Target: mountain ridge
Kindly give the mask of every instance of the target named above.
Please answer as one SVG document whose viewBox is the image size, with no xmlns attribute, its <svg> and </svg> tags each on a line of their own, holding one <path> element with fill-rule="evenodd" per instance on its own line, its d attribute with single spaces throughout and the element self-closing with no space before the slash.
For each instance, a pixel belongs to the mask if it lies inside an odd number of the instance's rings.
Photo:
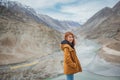
<svg viewBox="0 0 120 80">
<path fill-rule="evenodd" d="M 41 23 L 60 32 L 64 32 L 69 31 L 73 29 L 81 26 L 78 22 L 70 21 L 61 21 L 54 19 L 51 17 L 50 16 L 36 13 L 35 10 L 28 6 L 26 6 L 14 1 L 9 1 L 7 2 L 8 1 L 4 2 L 4 4 L 1 3 L 1 7 L 2 13 L 5 13 L 1 15 L 5 16 L 4 15 L 9 17 L 12 18 L 16 18 L 13 16 L 16 16 L 17 20 L 22 20 L 24 23 L 27 19 L 28 20 L 34 19 L 36 22 Z M 4 9 L 6 7 L 9 8 L 5 10 L 5 9 L 2 10 L 2 6 Z M 7 11 L 7 13 L 4 12 Z M 6 11 L 3 11 L 4 10 Z"/>
<path fill-rule="evenodd" d="M 63 32 L 71 30 L 75 28 L 81 27 L 81 26 L 78 22 L 70 21 L 61 21 L 54 19 L 47 15 L 40 14 L 37 16 L 41 17 L 39 18 L 43 20 L 41 21 L 44 21 L 45 24 L 52 28 L 61 32 Z"/>
<path fill-rule="evenodd" d="M 120 44 L 120 1 L 114 6 L 112 7 L 114 8 L 107 8 L 109 7 L 103 8 L 103 9 L 99 11 L 88 20 L 82 27 L 79 31 L 80 34 L 85 38 L 97 41 L 99 43 L 102 45 L 101 49 L 99 51 L 99 56 L 109 62 L 111 62 L 117 64 L 115 63 L 120 63 L 120 59 L 119 59 L 120 57 L 115 55 L 114 53 L 112 54 L 107 53 L 110 52 L 108 51 L 107 52 L 103 49 L 106 47 L 109 49 L 106 50 L 110 50 L 109 48 L 111 48 L 107 46 L 112 46 L 110 47 L 114 50 L 113 51 L 119 50 L 118 49 L 120 46 L 115 44 Z"/>
</svg>

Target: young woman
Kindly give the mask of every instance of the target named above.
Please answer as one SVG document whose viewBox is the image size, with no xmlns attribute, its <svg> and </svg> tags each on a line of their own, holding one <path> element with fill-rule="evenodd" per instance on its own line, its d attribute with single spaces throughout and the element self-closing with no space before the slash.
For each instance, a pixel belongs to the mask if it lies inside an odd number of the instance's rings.
<svg viewBox="0 0 120 80">
<path fill-rule="evenodd" d="M 66 32 L 64 38 L 64 39 L 61 43 L 61 49 L 63 50 L 64 54 L 64 74 L 66 74 L 67 80 L 74 80 L 74 74 L 78 72 L 82 72 L 82 70 L 79 60 L 78 60 L 74 46 L 75 46 L 75 41 L 74 34 L 70 32 Z"/>
</svg>

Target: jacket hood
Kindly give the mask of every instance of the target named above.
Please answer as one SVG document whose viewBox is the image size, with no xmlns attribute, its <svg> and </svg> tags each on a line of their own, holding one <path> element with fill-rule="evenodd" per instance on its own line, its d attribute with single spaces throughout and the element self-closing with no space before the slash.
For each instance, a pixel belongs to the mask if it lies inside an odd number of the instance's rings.
<svg viewBox="0 0 120 80">
<path fill-rule="evenodd" d="M 66 40 L 64 40 L 60 42 L 62 43 L 60 44 L 68 44 L 70 43 Z"/>
<path fill-rule="evenodd" d="M 74 49 L 74 44 L 69 42 L 70 41 L 64 40 L 60 42 L 62 43 L 60 44 L 67 44 L 72 48 Z"/>
<path fill-rule="evenodd" d="M 60 46 L 63 51 L 66 47 L 67 48 L 71 51 L 75 50 L 68 44 L 61 44 Z"/>
</svg>

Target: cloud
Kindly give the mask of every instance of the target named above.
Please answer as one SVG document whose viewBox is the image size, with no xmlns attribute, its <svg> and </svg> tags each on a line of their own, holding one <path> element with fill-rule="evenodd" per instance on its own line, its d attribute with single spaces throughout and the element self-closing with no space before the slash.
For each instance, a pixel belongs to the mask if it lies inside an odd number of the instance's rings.
<svg viewBox="0 0 120 80">
<path fill-rule="evenodd" d="M 113 7 L 113 5 L 114 5 L 120 0 L 11 0 L 13 1 L 17 1 L 25 5 L 29 6 L 33 8 L 38 12 L 41 14 L 45 14 L 52 17 L 56 19 L 63 20 L 70 20 L 77 21 L 83 23 L 85 22 L 92 16 L 101 9 L 107 6 L 109 7 Z"/>
<path fill-rule="evenodd" d="M 10 0 L 13 1 L 17 1 L 23 4 L 25 4 L 33 8 L 44 8 L 53 7 L 55 4 L 60 3 L 67 3 L 75 1 L 73 0 Z"/>
<path fill-rule="evenodd" d="M 71 19 L 76 20 L 83 23 L 85 22 L 92 16 L 96 13 L 103 8 L 108 6 L 109 7 L 114 7 L 112 6 L 116 4 L 117 3 L 113 0 L 109 1 L 111 0 L 106 0 L 106 3 L 105 0 L 101 0 L 97 1 L 99 0 L 94 0 L 88 1 L 86 0 L 86 2 L 82 2 L 82 3 L 81 5 L 79 1 L 77 4 L 76 6 L 76 4 L 64 6 L 62 6 L 60 11 L 64 13 L 67 13 L 72 14 L 70 18 Z M 120 0 L 116 0 L 118 1 Z"/>
</svg>

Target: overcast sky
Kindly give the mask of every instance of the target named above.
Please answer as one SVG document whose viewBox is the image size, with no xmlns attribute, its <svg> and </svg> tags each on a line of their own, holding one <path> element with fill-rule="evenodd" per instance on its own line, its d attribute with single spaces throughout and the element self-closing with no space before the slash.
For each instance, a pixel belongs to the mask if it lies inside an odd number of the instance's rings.
<svg viewBox="0 0 120 80">
<path fill-rule="evenodd" d="M 112 7 L 119 1 L 120 1 L 120 0 L 11 0 L 12 1 L 17 1 L 23 4 L 24 5 L 30 6 L 31 7 L 35 9 L 37 13 L 38 11 L 40 14 L 44 14 L 52 17 L 59 20 L 69 20 L 76 21 L 80 23 L 84 23 L 85 22 L 92 16 L 97 12 L 103 8 L 106 7 Z"/>
</svg>

